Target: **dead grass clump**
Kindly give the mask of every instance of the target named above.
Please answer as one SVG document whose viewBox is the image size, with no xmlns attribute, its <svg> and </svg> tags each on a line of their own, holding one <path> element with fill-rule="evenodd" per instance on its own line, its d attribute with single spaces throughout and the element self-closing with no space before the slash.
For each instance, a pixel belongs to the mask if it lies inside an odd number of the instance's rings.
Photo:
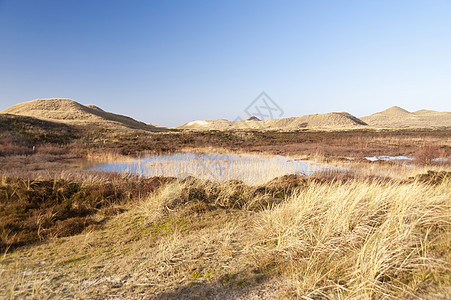
<svg viewBox="0 0 451 300">
<path fill-rule="evenodd" d="M 252 199 L 254 188 L 245 185 L 240 181 L 231 181 L 220 183 L 197 179 L 193 177 L 188 177 L 185 179 L 176 181 L 167 185 L 161 190 L 151 196 L 141 205 L 143 214 L 152 222 L 166 215 L 175 210 L 186 210 L 188 213 L 193 212 L 202 213 L 210 210 L 219 209 L 238 209 L 243 208 L 248 200 Z"/>
<path fill-rule="evenodd" d="M 426 173 L 417 175 L 417 176 L 411 178 L 411 179 L 426 183 L 435 184 L 442 184 L 446 182 L 444 181 L 451 181 L 451 172 L 443 171 L 433 171 L 431 170 Z"/>
<path fill-rule="evenodd" d="M 298 190 L 307 186 L 311 181 L 318 180 L 296 175 L 287 175 L 273 180 L 266 184 L 255 186 L 250 186 L 245 184 L 239 180 L 230 180 L 219 182 L 197 179 L 193 177 L 189 177 L 170 183 L 142 203 L 142 213 L 152 222 L 176 210 L 184 210 L 188 213 L 202 213 L 213 210 L 220 209 L 227 209 L 236 210 L 241 209 L 254 211 L 258 211 L 281 202 Z"/>
<path fill-rule="evenodd" d="M 321 184 L 313 183 L 276 208 L 265 210 L 256 223 L 256 244 L 252 248 L 255 255 L 255 262 L 262 269 L 271 270 L 289 282 L 286 288 L 287 294 L 295 297 L 316 298 L 362 298 L 366 299 L 407 297 L 419 293 L 427 286 L 443 284 L 440 276 L 450 276 L 451 262 L 441 260 L 440 254 L 430 249 L 449 245 L 449 239 L 442 240 L 443 232 L 449 232 L 451 228 L 451 209 L 450 196 L 451 186 L 448 181 L 438 186 L 425 185 L 418 182 L 407 184 L 353 181 L 355 182 Z"/>
</svg>

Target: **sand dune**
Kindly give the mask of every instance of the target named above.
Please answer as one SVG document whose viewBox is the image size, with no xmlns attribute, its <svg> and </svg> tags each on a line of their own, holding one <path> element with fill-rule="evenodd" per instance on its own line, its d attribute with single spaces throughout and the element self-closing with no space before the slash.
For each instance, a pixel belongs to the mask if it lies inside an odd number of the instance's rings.
<svg viewBox="0 0 451 300">
<path fill-rule="evenodd" d="M 201 120 L 189 122 L 177 128 L 185 129 L 202 130 L 219 130 L 242 129 L 282 130 L 293 130 L 305 128 L 323 128 L 327 129 L 340 128 L 352 128 L 366 126 L 366 123 L 352 115 L 345 112 L 331 112 L 333 113 L 305 115 L 300 117 L 292 117 L 279 119 L 261 120 L 254 116 L 248 118 L 244 120 L 232 121 L 222 120 Z"/>
<path fill-rule="evenodd" d="M 410 112 L 402 108 L 394 106 L 382 111 L 360 119 L 372 127 L 389 128 L 421 127 L 425 128 L 436 127 L 451 127 L 451 112 L 441 112 L 430 110 L 425 110 L 425 109 L 414 112 Z"/>
<path fill-rule="evenodd" d="M 415 112 L 410 112 L 398 106 L 394 106 L 382 111 L 362 118 L 358 118 L 346 112 L 334 112 L 323 114 L 316 114 L 278 119 L 260 120 L 253 116 L 245 120 L 233 121 L 228 121 L 223 119 L 217 120 L 202 120 L 192 121 L 178 127 L 181 129 L 204 130 L 231 130 L 235 129 L 272 130 L 295 130 L 304 128 L 311 129 L 336 129 L 359 128 L 363 126 L 378 128 L 407 128 L 411 127 L 422 128 L 451 127 L 451 112 L 441 112 L 423 109 Z"/>
<path fill-rule="evenodd" d="M 440 112 L 424 109 L 414 112 L 410 112 L 400 107 L 394 106 L 385 110 L 360 119 L 346 112 L 334 112 L 323 114 L 315 114 L 277 119 L 261 120 L 254 115 L 244 120 L 229 121 L 224 119 L 212 120 L 198 120 L 189 122 L 176 128 L 180 129 L 203 130 L 243 130 L 247 129 L 258 130 L 273 130 L 286 131 L 302 129 L 346 129 L 367 127 L 384 128 L 397 128 L 420 127 L 424 128 L 445 127 L 451 127 L 451 112 Z M 0 113 L 24 116 L 61 123 L 95 126 L 102 128 L 119 128 L 136 129 L 150 131 L 168 131 L 169 129 L 164 127 L 140 122 L 129 117 L 108 112 L 94 105 L 83 105 L 72 100 L 52 98 L 53 99 L 39 99 L 14 105 Z"/>
<path fill-rule="evenodd" d="M 63 123 L 100 126 L 113 127 L 118 127 L 151 131 L 164 131 L 166 129 L 149 125 L 135 120 L 129 117 L 117 114 L 106 112 L 100 108 L 94 105 L 83 105 L 72 100 L 66 99 L 39 99 L 14 105 L 1 113 L 33 117 L 38 119 L 55 121 Z"/>
</svg>

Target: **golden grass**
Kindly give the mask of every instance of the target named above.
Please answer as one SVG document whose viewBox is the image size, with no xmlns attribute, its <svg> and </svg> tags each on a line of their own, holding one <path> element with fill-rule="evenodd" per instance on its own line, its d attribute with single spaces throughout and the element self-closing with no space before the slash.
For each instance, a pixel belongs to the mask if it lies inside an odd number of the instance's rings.
<svg viewBox="0 0 451 300">
<path fill-rule="evenodd" d="M 111 150 L 107 151 L 103 150 L 104 151 L 99 151 L 94 149 L 91 149 L 87 150 L 85 155 L 84 155 L 87 161 L 92 162 L 103 162 L 124 161 L 130 161 L 134 159 L 133 157 L 128 156 L 124 155 L 117 150 Z"/>
<path fill-rule="evenodd" d="M 353 180 L 325 182 L 311 181 L 297 188 L 296 192 L 278 204 L 268 205 L 267 199 L 274 197 L 274 190 L 256 194 L 259 189 L 232 182 L 215 183 L 191 179 L 170 183 L 157 193 L 151 194 L 130 205 L 128 211 L 109 220 L 101 231 L 86 232 L 77 236 L 55 240 L 48 243 L 20 250 L 2 259 L 0 287 L 9 298 L 41 297 L 120 298 L 145 298 L 154 297 L 179 299 L 185 295 L 207 299 L 215 297 L 232 298 L 236 297 L 327 299 L 351 299 L 410 298 L 443 295 L 451 277 L 450 233 L 451 217 L 451 184 L 448 180 L 436 185 L 415 182 Z"/>
<path fill-rule="evenodd" d="M 257 222 L 258 240 L 256 261 L 272 261 L 282 273 L 282 278 L 290 278 L 291 292 L 298 296 L 336 298 L 369 299 L 405 297 L 419 293 L 425 286 L 424 278 L 435 279 L 436 284 L 445 283 L 450 274 L 451 261 L 435 255 L 433 248 L 449 246 L 451 241 L 443 232 L 449 232 L 451 221 L 451 186 L 449 182 L 436 186 L 429 186 L 415 182 L 410 184 L 402 184 L 354 181 L 345 184 L 335 183 L 326 185 L 314 183 L 279 207 L 263 212 Z M 447 277 L 440 278 L 445 272 Z"/>
</svg>

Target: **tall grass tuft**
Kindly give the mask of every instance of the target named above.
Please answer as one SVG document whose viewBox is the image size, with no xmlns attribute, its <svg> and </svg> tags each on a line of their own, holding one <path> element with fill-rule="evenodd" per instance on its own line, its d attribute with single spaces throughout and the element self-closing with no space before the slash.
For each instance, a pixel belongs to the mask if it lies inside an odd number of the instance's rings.
<svg viewBox="0 0 451 300">
<path fill-rule="evenodd" d="M 345 298 L 350 299 L 371 299 L 405 297 L 420 293 L 425 286 L 424 278 L 437 278 L 446 273 L 449 279 L 451 265 L 449 261 L 441 261 L 433 250 L 450 244 L 450 240 L 442 232 L 450 232 L 451 216 L 450 181 L 434 186 L 416 182 L 408 184 L 351 181 L 344 183 L 334 182 L 327 184 L 312 183 L 305 189 L 294 195 L 285 203 L 275 208 L 266 210 L 261 213 L 255 225 L 257 239 L 253 248 L 255 262 L 263 268 L 272 269 L 290 279 L 289 294 L 311 298 L 321 297 L 333 299 Z"/>
</svg>

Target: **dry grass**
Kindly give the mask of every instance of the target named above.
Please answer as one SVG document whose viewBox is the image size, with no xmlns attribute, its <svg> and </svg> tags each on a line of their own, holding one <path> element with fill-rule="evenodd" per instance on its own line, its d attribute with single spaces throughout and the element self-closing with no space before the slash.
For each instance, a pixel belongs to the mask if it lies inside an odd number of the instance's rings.
<svg viewBox="0 0 451 300">
<path fill-rule="evenodd" d="M 36 180 L 2 177 L 0 184 L 0 253 L 6 253 L 18 247 L 41 241 L 63 236 L 71 236 L 81 232 L 88 227 L 97 227 L 108 218 L 123 211 L 122 206 L 139 197 L 157 189 L 169 179 L 161 178 L 142 179 L 135 176 L 104 175 L 102 176 L 87 176 L 87 178 L 74 180 L 61 179 L 45 180 Z"/>
<path fill-rule="evenodd" d="M 451 186 L 448 181 L 438 186 L 428 186 L 416 182 L 406 185 L 390 183 L 349 181 L 349 183 L 313 184 L 277 208 L 268 210 L 261 214 L 257 224 L 258 236 L 256 262 L 268 261 L 268 265 L 280 271 L 283 278 L 289 279 L 288 294 L 313 298 L 349 298 L 356 299 L 403 298 L 418 294 L 430 284 L 447 284 L 450 274 L 451 263 L 449 253 L 444 257 L 440 257 L 440 251 L 450 246 L 451 204 L 450 194 Z"/>
<path fill-rule="evenodd" d="M 37 130 L 22 130 L 28 121 L 9 117 L 0 125 L 12 132 L 25 132 L 23 136 L 3 135 L 0 144 L 1 199 L 0 216 L 8 222 L 15 218 L 15 229 L 7 228 L 1 232 L 2 241 L 7 248 L 21 237 L 31 237 L 24 246 L 12 247 L 0 258 L 0 298 L 15 299 L 33 298 L 146 299 L 228 299 L 232 298 L 375 299 L 407 298 L 450 299 L 451 264 L 450 199 L 451 192 L 450 173 L 429 171 L 449 171 L 449 164 L 414 163 L 410 165 L 387 162 L 369 163 L 358 158 L 377 155 L 401 155 L 431 157 L 432 149 L 425 149 L 424 145 L 436 145 L 446 158 L 451 154 L 449 131 L 416 131 L 264 132 L 193 132 L 154 134 L 137 131 L 83 131 L 83 137 L 68 139 L 55 135 L 55 142 L 48 141 L 46 131 L 54 125 L 45 121 Z M 349 171 L 319 173 L 310 178 L 289 175 L 261 184 L 251 186 L 237 180 L 217 181 L 202 180 L 189 177 L 183 180 L 167 179 L 156 189 L 143 178 L 81 171 L 74 166 L 83 158 L 108 161 L 146 153 L 168 153 L 205 146 L 226 151 L 290 155 L 348 167 Z M 85 217 L 96 226 L 89 227 L 74 215 L 79 207 L 87 209 Z M 61 237 L 56 222 L 67 222 L 68 236 Z M 65 212 L 69 217 L 53 222 Z"/>
<path fill-rule="evenodd" d="M 0 286 L 11 298 L 45 297 L 118 298 L 246 298 L 365 299 L 426 297 L 432 293 L 443 296 L 449 283 L 451 262 L 450 252 L 451 182 L 447 179 L 435 184 L 409 182 L 349 179 L 345 181 L 308 180 L 298 177 L 287 177 L 272 182 L 263 187 L 250 187 L 238 182 L 215 183 L 191 178 L 171 183 L 161 190 L 130 206 L 128 211 L 109 220 L 100 231 L 88 232 L 29 248 L 25 248 L 3 258 L 1 265 L 3 275 Z"/>
</svg>

